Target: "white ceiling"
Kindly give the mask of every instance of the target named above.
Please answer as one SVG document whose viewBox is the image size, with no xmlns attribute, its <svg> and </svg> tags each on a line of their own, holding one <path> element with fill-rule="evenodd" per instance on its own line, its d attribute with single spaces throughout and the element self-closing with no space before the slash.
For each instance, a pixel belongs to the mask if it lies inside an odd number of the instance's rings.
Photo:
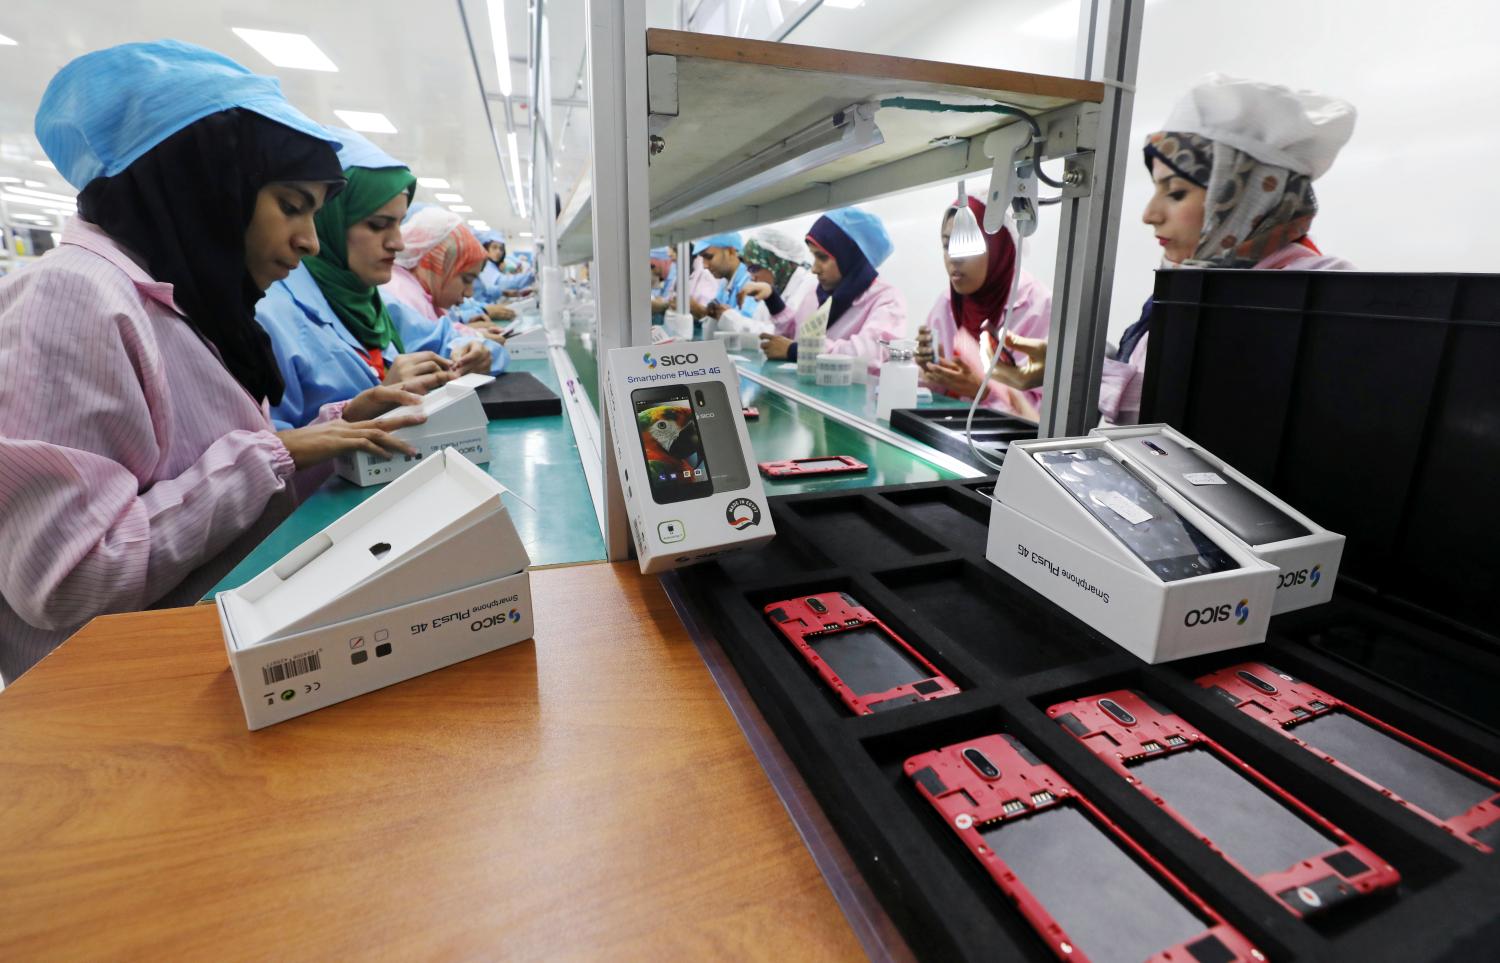
<svg viewBox="0 0 1500 963">
<path fill-rule="evenodd" d="M 194 4 L 105 0 L 6 0 L 0 7 L 0 32 L 19 44 L 0 47 L 0 174 L 44 181 L 47 190 L 74 194 L 56 172 L 34 164 L 44 156 L 33 134 L 35 108 L 47 83 L 59 68 L 79 54 L 123 42 L 171 37 L 211 47 L 261 73 L 278 76 L 289 99 L 319 122 L 338 124 L 334 109 L 384 112 L 399 132 L 366 135 L 422 176 L 444 176 L 475 212 L 463 216 L 486 219 L 492 226 L 515 233 L 531 229 L 515 215 L 485 119 L 484 104 L 462 25 L 458 0 L 440 0 L 422 5 L 384 0 L 353 2 L 307 2 L 303 0 L 201 0 Z M 233 26 L 308 34 L 340 69 L 335 73 L 276 68 L 230 31 Z M 505 0 L 511 53 L 513 93 L 523 100 L 530 85 L 524 60 L 529 46 L 525 0 Z M 568 25 L 553 28 L 555 96 L 564 97 L 577 72 L 583 46 L 583 32 Z M 498 90 L 485 0 L 463 0 L 486 89 Z M 563 162 L 581 164 L 587 153 L 586 114 L 569 125 L 583 132 L 583 141 L 564 153 Z M 583 0 L 558 0 L 548 6 L 568 16 L 581 23 Z M 523 173 L 529 166 L 529 126 L 519 128 Z M 491 104 L 504 153 L 504 104 Z M 418 199 L 432 201 L 430 189 L 418 188 Z M 517 111 L 517 120 L 526 124 L 526 111 Z"/>
</svg>

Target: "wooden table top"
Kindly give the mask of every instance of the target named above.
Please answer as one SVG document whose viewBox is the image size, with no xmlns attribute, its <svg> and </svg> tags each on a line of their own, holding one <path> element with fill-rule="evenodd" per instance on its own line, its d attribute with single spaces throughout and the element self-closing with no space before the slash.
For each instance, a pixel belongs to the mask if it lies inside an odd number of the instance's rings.
<svg viewBox="0 0 1500 963">
<path fill-rule="evenodd" d="M 156 958 L 860 958 L 859 946 L 657 581 L 620 564 L 535 571 L 536 639 L 256 732 L 247 731 L 212 606 L 98 618 L 0 696 L 0 959 Z"/>
</svg>

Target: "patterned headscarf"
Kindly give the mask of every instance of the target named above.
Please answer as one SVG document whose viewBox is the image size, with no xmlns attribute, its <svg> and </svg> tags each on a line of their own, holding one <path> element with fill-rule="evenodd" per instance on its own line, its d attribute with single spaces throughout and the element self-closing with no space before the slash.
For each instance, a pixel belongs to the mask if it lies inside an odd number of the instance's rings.
<svg viewBox="0 0 1500 963">
<path fill-rule="evenodd" d="M 434 206 L 425 208 L 402 224 L 402 234 L 405 248 L 397 257 L 397 263 L 413 272 L 430 296 L 435 296 L 452 278 L 465 272 L 478 270 L 486 260 L 484 249 L 473 233 L 455 213 Z"/>
<path fill-rule="evenodd" d="M 777 293 L 784 292 L 788 283 L 800 265 L 796 262 L 775 253 L 763 246 L 757 241 L 753 239 L 747 242 L 741 257 L 747 264 L 766 269 L 773 275 L 772 286 Z"/>
<path fill-rule="evenodd" d="M 1154 158 L 1158 158 L 1180 176 L 1206 190 L 1203 228 L 1196 250 L 1183 264 L 1196 267 L 1247 268 L 1306 235 L 1318 208 L 1310 176 L 1262 162 L 1240 150 L 1191 132 L 1159 132 L 1149 135 L 1144 146 L 1144 159 L 1149 172 Z"/>
</svg>

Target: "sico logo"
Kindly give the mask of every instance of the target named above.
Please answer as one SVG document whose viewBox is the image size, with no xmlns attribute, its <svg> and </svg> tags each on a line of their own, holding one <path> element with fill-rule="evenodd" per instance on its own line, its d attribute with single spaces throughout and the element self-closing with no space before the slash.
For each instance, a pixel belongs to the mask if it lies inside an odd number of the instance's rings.
<svg viewBox="0 0 1500 963">
<path fill-rule="evenodd" d="M 663 355 L 653 361 L 650 354 L 645 355 L 648 365 L 653 368 L 659 363 L 663 366 L 675 366 L 693 364 L 697 364 L 699 360 L 698 355 L 691 353 Z"/>
<path fill-rule="evenodd" d="M 1250 613 L 1248 599 L 1241 599 L 1235 606 L 1228 603 L 1188 611 L 1184 617 L 1184 626 L 1192 627 L 1228 621 L 1233 617 L 1238 625 L 1242 625 L 1248 620 Z"/>
<path fill-rule="evenodd" d="M 1321 579 L 1321 565 L 1316 565 L 1309 569 L 1285 572 L 1281 574 L 1278 581 L 1278 590 L 1307 584 L 1316 589 Z"/>
<path fill-rule="evenodd" d="M 471 632 L 477 632 L 489 628 L 504 626 L 508 618 L 510 622 L 515 623 L 520 621 L 521 616 L 518 610 L 512 608 L 508 614 L 498 614 L 475 620 L 469 624 Z"/>
</svg>

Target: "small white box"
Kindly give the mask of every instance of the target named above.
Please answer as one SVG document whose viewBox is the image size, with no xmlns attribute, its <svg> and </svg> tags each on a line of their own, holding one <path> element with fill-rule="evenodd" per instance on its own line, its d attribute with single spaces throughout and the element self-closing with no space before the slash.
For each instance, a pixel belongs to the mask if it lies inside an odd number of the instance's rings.
<svg viewBox="0 0 1500 963">
<path fill-rule="evenodd" d="M 544 359 L 549 356 L 549 343 L 546 330 L 539 325 L 519 332 L 507 339 L 504 346 L 513 360 L 535 360 Z"/>
<path fill-rule="evenodd" d="M 1222 479 L 1191 477 L 1163 470 L 1160 458 L 1146 457 L 1151 451 L 1139 442 L 1161 434 L 1210 464 L 1212 471 L 1240 485 L 1307 530 L 1306 535 L 1253 545 L 1236 536 L 1231 526 L 1222 526 L 1228 535 L 1256 555 L 1279 568 L 1272 615 L 1326 603 L 1332 596 L 1345 542 L 1345 536 L 1324 529 L 1251 479 L 1166 424 L 1149 424 L 1136 426 L 1095 429 L 1091 434 L 1112 440 L 1121 455 L 1193 501 L 1193 488 L 1208 484 L 1222 484 Z M 1204 511 L 1213 513 L 1205 504 Z"/>
<path fill-rule="evenodd" d="M 531 637 L 533 628 L 528 555 L 500 498 L 506 488 L 458 454 L 449 449 L 425 460 L 239 588 L 215 597 L 229 660 L 250 729 L 258 729 Z"/>
<path fill-rule="evenodd" d="M 361 487 L 389 482 L 413 468 L 423 460 L 449 448 L 454 449 L 477 465 L 489 462 L 488 421 L 471 379 L 480 378 L 494 380 L 489 376 L 471 376 L 453 381 L 427 393 L 420 404 L 393 409 L 375 421 L 388 420 L 404 414 L 421 411 L 428 417 L 424 423 L 399 429 L 391 433 L 418 449 L 415 456 L 397 454 L 386 459 L 366 452 L 347 453 L 336 458 L 336 470 L 340 476 Z"/>
<path fill-rule="evenodd" d="M 1239 567 L 1165 582 L 1036 461 L 1036 454 L 1063 449 L 1097 448 L 1121 461 L 1107 440 L 1092 437 L 1012 443 L 996 484 L 987 549 L 987 559 L 1143 660 L 1156 663 L 1263 642 L 1275 592 L 1276 569 L 1223 532 L 1215 522 L 1165 485 L 1155 487 L 1155 494 L 1203 533 Z M 1124 518 L 1133 509 L 1128 500 L 1118 508 Z"/>
<path fill-rule="evenodd" d="M 765 544 L 775 533 L 744 422 L 737 375 L 721 341 L 707 341 L 618 348 L 607 356 L 606 401 L 609 415 L 610 441 L 642 574 L 660 572 L 734 551 Z"/>
</svg>

